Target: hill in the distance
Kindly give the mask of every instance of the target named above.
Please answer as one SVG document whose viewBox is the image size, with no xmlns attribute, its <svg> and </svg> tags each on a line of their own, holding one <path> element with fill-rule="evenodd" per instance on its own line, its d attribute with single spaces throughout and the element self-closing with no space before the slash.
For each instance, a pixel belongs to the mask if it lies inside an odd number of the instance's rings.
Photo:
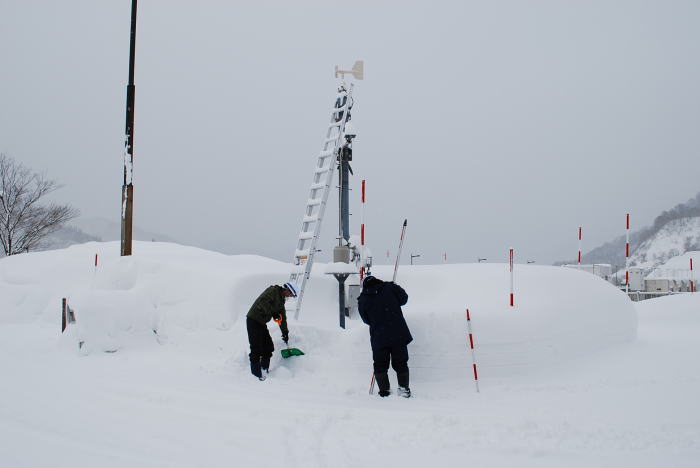
<svg viewBox="0 0 700 468">
<path fill-rule="evenodd" d="M 631 254 L 630 265 L 650 269 L 665 263 L 668 259 L 682 254 L 688 251 L 700 250 L 700 192 L 695 197 L 668 210 L 664 211 L 656 217 L 652 225 L 630 233 Z M 621 266 L 625 264 L 625 236 L 620 236 L 582 255 L 582 263 L 588 264 L 603 263 Z M 557 263 L 575 263 L 570 260 Z"/>
</svg>

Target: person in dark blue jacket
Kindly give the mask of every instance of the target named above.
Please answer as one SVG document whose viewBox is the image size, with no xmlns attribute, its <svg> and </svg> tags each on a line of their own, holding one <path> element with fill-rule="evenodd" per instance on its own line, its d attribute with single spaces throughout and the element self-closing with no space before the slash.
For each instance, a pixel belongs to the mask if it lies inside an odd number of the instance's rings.
<svg viewBox="0 0 700 468">
<path fill-rule="evenodd" d="M 362 319 L 370 328 L 370 334 L 374 365 L 374 375 L 379 388 L 379 394 L 382 398 L 391 394 L 388 373 L 390 362 L 397 375 L 399 395 L 407 398 L 411 396 L 409 385 L 408 351 L 407 346 L 413 339 L 400 308 L 407 303 L 408 296 L 403 288 L 392 282 L 385 282 L 373 276 L 368 276 L 363 283 L 363 289 L 358 299 L 359 312 Z"/>
</svg>

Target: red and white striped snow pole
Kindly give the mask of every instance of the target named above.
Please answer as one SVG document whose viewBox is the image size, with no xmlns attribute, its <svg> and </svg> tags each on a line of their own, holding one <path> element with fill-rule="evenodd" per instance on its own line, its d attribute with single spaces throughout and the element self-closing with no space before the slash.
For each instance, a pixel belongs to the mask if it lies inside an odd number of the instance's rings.
<svg viewBox="0 0 700 468">
<path fill-rule="evenodd" d="M 510 306 L 514 306 L 514 288 L 513 283 L 514 285 L 513 276 L 514 253 L 514 248 L 510 248 L 509 251 L 509 257 L 510 279 L 510 287 L 509 302 Z"/>
<path fill-rule="evenodd" d="M 582 227 L 579 227 L 578 230 L 578 264 L 579 268 L 581 264 L 581 255 L 582 235 Z"/>
<path fill-rule="evenodd" d="M 364 222 L 365 210 L 365 191 L 366 183 L 363 178 L 361 185 L 361 229 L 360 236 L 361 240 L 360 255 L 360 284 L 361 286 L 364 279 L 365 271 L 365 226 Z"/>
<path fill-rule="evenodd" d="M 473 372 L 476 389 L 476 392 L 479 393 L 478 375 L 475 357 L 474 344 L 470 314 L 469 309 L 466 309 L 466 315 L 468 331 L 469 342 L 471 351 Z"/>
<path fill-rule="evenodd" d="M 625 256 L 626 254 L 625 267 L 625 277 L 626 293 L 629 294 L 629 268 L 630 246 L 629 241 L 630 221 L 630 217 L 629 212 L 626 216 L 626 245 L 625 249 L 626 251 Z"/>
<path fill-rule="evenodd" d="M 693 276 L 693 259 L 691 256 L 690 261 L 690 289 L 691 293 L 694 293 L 695 291 L 695 286 Z"/>
</svg>

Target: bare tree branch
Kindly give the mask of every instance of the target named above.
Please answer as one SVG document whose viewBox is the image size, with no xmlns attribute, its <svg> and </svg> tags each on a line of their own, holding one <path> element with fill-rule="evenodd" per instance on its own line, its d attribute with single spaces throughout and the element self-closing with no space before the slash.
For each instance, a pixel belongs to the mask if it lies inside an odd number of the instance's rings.
<svg viewBox="0 0 700 468">
<path fill-rule="evenodd" d="M 39 248 L 47 236 L 58 230 L 66 222 L 78 215 L 78 211 L 69 205 L 62 205 L 52 204 L 45 206 L 39 203 L 42 198 L 60 187 L 55 181 L 46 179 L 44 175 L 33 172 L 5 154 L 0 154 L 0 245 L 7 256 Z"/>
</svg>

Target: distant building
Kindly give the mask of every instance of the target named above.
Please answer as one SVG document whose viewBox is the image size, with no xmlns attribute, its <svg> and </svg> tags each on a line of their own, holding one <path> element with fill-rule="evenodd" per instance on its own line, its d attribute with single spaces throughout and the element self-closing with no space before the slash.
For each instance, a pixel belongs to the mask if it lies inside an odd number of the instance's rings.
<svg viewBox="0 0 700 468">
<path fill-rule="evenodd" d="M 645 278 L 645 291 L 650 292 L 662 292 L 666 293 L 679 292 L 687 292 L 691 291 L 691 281 L 694 281 L 694 270 L 690 271 L 690 263 L 691 259 L 696 258 L 700 260 L 700 252 L 695 251 L 686 253 L 671 258 L 665 263 L 655 268 L 648 273 Z"/>
<path fill-rule="evenodd" d="M 642 268 L 634 267 L 629 267 L 629 291 L 645 291 L 645 282 L 644 271 Z"/>
<path fill-rule="evenodd" d="M 563 267 L 581 270 L 593 274 L 602 278 L 609 281 L 612 277 L 612 266 L 609 264 L 564 264 Z"/>
</svg>

